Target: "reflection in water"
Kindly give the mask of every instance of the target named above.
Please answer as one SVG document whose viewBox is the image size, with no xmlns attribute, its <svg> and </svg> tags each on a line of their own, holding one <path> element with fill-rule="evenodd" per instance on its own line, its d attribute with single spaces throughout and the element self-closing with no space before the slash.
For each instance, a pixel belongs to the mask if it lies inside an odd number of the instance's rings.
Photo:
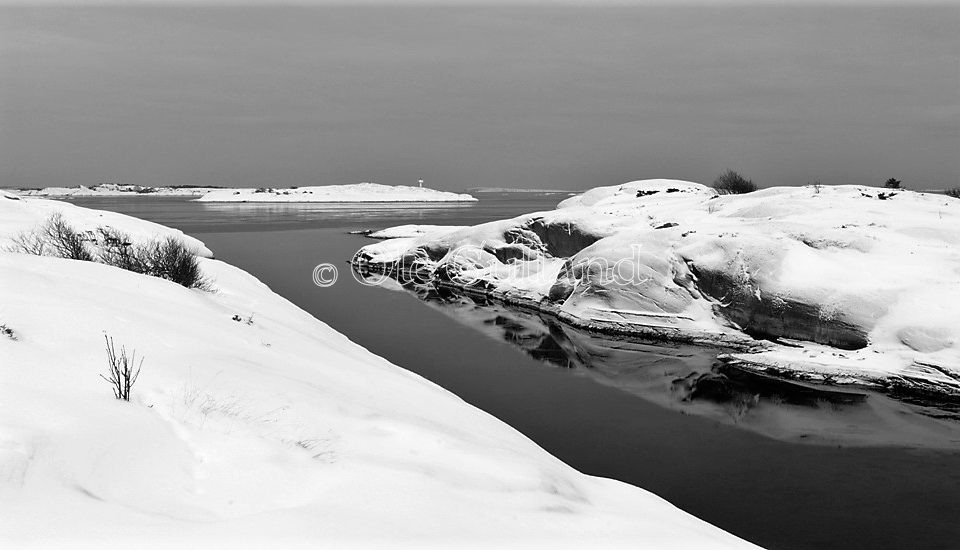
<svg viewBox="0 0 960 550">
<path fill-rule="evenodd" d="M 495 218 L 499 203 L 481 206 L 476 203 L 387 203 L 307 203 L 212 203 L 194 202 L 192 198 L 176 197 L 133 200 L 126 197 L 81 197 L 69 200 L 74 204 L 119 212 L 177 228 L 188 233 L 216 231 L 247 231 L 254 226 L 259 231 L 265 231 L 333 227 L 348 225 L 383 229 L 383 219 L 393 220 L 396 225 L 407 223 L 445 223 L 455 225 L 462 220 L 477 223 Z"/>
<path fill-rule="evenodd" d="M 386 217 L 404 217 L 414 220 L 424 218 L 447 217 L 456 218 L 465 211 L 474 207 L 474 203 L 399 203 L 382 202 L 361 203 L 362 207 L 355 203 L 199 203 L 204 212 L 212 216 L 230 216 L 234 222 L 245 223 L 261 223 L 264 219 L 275 220 L 294 225 L 300 222 L 324 221 L 324 225 L 342 225 L 344 220 L 356 221 L 366 219 L 374 223 Z"/>
<path fill-rule="evenodd" d="M 191 198 L 174 197 L 133 200 L 127 197 L 105 198 L 76 198 L 69 201 L 79 205 L 116 211 L 175 227 L 189 233 L 206 232 L 249 231 L 253 226 L 259 231 L 343 227 L 354 229 L 381 229 L 394 225 L 423 223 L 457 225 L 473 225 L 544 209 L 552 209 L 559 199 L 552 195 L 509 195 L 486 197 L 483 202 L 455 203 L 214 203 L 192 202 Z"/>
<path fill-rule="evenodd" d="M 572 375 L 587 377 L 598 383 L 608 385 L 683 414 L 696 414 L 781 440 L 823 444 L 864 445 L 896 445 L 960 449 L 960 425 L 956 415 L 946 410 L 896 400 L 882 394 L 856 388 L 826 388 L 749 373 L 716 361 L 717 349 L 652 342 L 633 338 L 592 334 L 563 324 L 551 317 L 460 294 L 455 291 L 426 284 L 402 284 L 389 279 L 376 286 L 412 293 L 433 308 L 491 338 L 508 342 L 541 362 L 568 370 Z"/>
</svg>

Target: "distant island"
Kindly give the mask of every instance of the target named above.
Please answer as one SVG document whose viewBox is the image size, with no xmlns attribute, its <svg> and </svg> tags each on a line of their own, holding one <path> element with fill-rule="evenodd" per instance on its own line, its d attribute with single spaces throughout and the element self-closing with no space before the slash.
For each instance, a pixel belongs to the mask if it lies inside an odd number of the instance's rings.
<svg viewBox="0 0 960 550">
<path fill-rule="evenodd" d="M 170 197 L 174 196 L 191 197 L 201 196 L 215 189 L 222 189 L 215 186 L 194 186 L 184 185 L 160 187 L 154 187 L 131 184 L 109 183 L 102 183 L 93 186 L 49 187 L 38 189 L 13 189 L 15 193 L 21 196 L 61 197 L 121 197 L 132 196 L 155 197 Z"/>
<path fill-rule="evenodd" d="M 269 187 L 251 188 L 227 188 L 212 186 L 176 186 L 152 187 L 129 184 L 103 183 L 88 187 L 81 185 L 70 187 L 50 187 L 39 189 L 17 189 L 12 191 L 21 196 L 31 196 L 60 198 L 101 197 L 194 197 L 200 202 L 313 202 L 336 203 L 369 202 L 474 202 L 478 200 L 471 195 L 443 191 L 422 187 L 381 185 L 374 183 L 278 188 Z"/>
<path fill-rule="evenodd" d="M 423 187 L 401 186 L 394 186 L 371 183 L 359 183 L 355 184 L 280 188 L 266 188 L 220 189 L 211 191 L 198 198 L 198 202 L 311 202 L 337 203 L 360 202 L 475 202 L 477 199 L 470 195 L 441 191 Z"/>
</svg>

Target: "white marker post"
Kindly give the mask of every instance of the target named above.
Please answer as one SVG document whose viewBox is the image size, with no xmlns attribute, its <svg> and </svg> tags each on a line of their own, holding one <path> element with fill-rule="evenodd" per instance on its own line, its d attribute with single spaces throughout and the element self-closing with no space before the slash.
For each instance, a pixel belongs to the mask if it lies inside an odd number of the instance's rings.
<svg viewBox="0 0 960 550">
<path fill-rule="evenodd" d="M 423 186 L 424 181 L 423 179 L 419 179 L 419 187 L 422 188 Z"/>
</svg>

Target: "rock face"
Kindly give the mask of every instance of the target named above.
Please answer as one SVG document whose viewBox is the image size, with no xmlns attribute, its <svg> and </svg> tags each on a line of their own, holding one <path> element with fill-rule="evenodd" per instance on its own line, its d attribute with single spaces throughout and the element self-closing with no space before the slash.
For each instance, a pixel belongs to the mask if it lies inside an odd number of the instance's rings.
<svg viewBox="0 0 960 550">
<path fill-rule="evenodd" d="M 747 333 L 757 337 L 786 338 L 812 341 L 850 350 L 864 348 L 867 344 L 867 322 L 860 322 L 856 319 L 850 319 L 850 314 L 843 312 L 830 316 L 824 316 L 822 307 L 817 304 L 772 294 L 762 289 L 755 293 L 747 292 L 745 286 L 728 272 L 697 269 L 695 262 L 690 262 L 689 267 L 701 291 L 717 300 L 715 309 L 718 314 Z"/>
<path fill-rule="evenodd" d="M 714 190 L 695 183 L 672 180 L 647 180 L 594 189 L 561 202 L 558 209 L 431 235 L 374 244 L 361 249 L 355 260 L 369 270 L 394 272 L 415 267 L 421 278 L 534 306 L 579 325 L 622 332 L 655 330 L 666 337 L 742 344 L 750 338 L 800 340 L 800 347 L 757 342 L 750 364 L 775 365 L 780 373 L 802 363 L 802 370 L 851 381 L 884 383 L 892 374 L 917 371 L 916 363 L 960 373 L 960 200 L 906 191 L 893 192 L 862 186 L 771 188 L 744 195 L 718 195 Z"/>
</svg>

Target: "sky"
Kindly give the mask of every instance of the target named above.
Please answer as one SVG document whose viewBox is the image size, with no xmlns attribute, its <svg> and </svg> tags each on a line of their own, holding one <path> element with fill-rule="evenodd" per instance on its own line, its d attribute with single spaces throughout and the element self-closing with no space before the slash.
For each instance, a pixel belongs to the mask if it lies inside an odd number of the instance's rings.
<svg viewBox="0 0 960 550">
<path fill-rule="evenodd" d="M 471 6 L 451 5 L 260 7 L 0 7 L 0 187 L 32 187 L 120 182 L 147 185 L 296 186 L 353 183 L 415 184 L 421 177 L 429 187 L 451 190 L 481 187 L 582 189 L 640 179 L 665 177 L 710 183 L 723 169 L 735 169 L 761 186 L 856 183 L 879 185 L 892 176 L 914 190 L 960 187 L 960 3 L 940 6 L 790 6 L 735 4 L 716 6 Z"/>
</svg>

